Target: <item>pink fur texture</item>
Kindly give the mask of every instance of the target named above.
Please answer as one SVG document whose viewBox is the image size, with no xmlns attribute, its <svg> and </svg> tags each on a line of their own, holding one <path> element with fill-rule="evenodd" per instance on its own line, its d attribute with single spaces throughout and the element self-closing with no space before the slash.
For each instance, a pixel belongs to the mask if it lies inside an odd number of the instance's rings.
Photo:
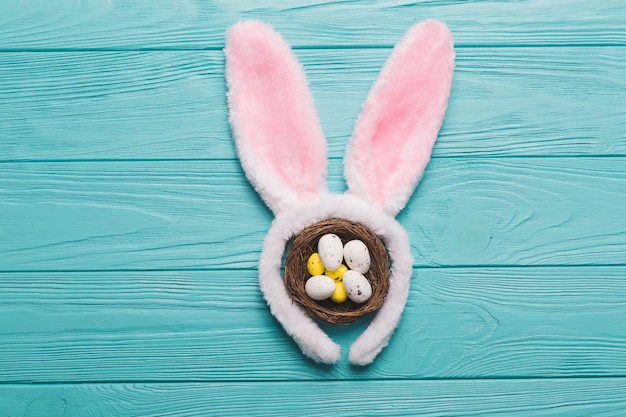
<svg viewBox="0 0 626 417">
<path fill-rule="evenodd" d="M 275 213 L 284 205 L 293 205 L 313 198 L 326 188 L 325 181 L 327 159 L 326 154 L 326 143 L 303 69 L 288 45 L 272 28 L 258 21 L 245 21 L 234 25 L 228 32 L 225 53 L 231 123 L 240 158 L 249 166 L 246 172 L 251 182 Z"/>
<path fill-rule="evenodd" d="M 357 122 L 345 161 L 345 174 L 350 192 L 383 207 L 388 213 L 395 215 L 406 205 L 430 158 L 431 151 L 443 120 L 449 96 L 454 65 L 454 54 L 451 34 L 443 23 L 433 20 L 427 20 L 412 27 L 394 49 L 364 104 L 362 112 Z"/>
</svg>

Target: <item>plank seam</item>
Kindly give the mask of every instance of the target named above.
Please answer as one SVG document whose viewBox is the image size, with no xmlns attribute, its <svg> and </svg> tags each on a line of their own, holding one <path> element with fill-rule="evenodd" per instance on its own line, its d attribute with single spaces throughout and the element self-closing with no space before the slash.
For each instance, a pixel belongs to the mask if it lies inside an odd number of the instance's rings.
<svg viewBox="0 0 626 417">
<path fill-rule="evenodd" d="M 155 158 L 112 159 L 105 158 L 101 159 L 18 159 L 0 160 L 0 164 L 14 164 L 77 163 L 141 163 L 196 162 L 217 162 L 238 161 L 237 159 L 231 158 Z M 432 155 L 431 160 L 448 160 L 452 159 L 475 160 L 487 159 L 492 160 L 540 159 L 576 159 L 585 158 L 589 159 L 610 158 L 615 159 L 626 158 L 626 154 L 591 154 L 569 155 L 516 155 L 478 154 L 476 155 L 452 155 L 440 156 Z M 328 157 L 329 162 L 341 162 L 344 157 Z"/>
<path fill-rule="evenodd" d="M 207 272 L 211 271 L 215 272 L 226 271 L 256 271 L 256 268 L 244 267 L 234 267 L 230 268 L 181 268 L 165 269 L 161 268 L 153 269 L 71 269 L 65 270 L 61 269 L 39 270 L 0 270 L 0 274 L 34 274 L 71 273 L 75 274 L 96 273 L 156 273 L 161 272 L 165 273 L 180 272 Z M 443 265 L 433 266 L 423 265 L 413 266 L 413 270 L 439 270 L 478 269 L 500 269 L 543 268 L 547 269 L 552 268 L 615 268 L 626 267 L 626 263 L 609 263 L 605 264 L 534 264 L 525 265 L 513 264 L 496 264 L 474 265 Z"/>
<path fill-rule="evenodd" d="M 58 385 L 94 385 L 121 384 L 125 385 L 142 384 L 158 384 L 167 385 L 190 384 L 231 384 L 254 383 L 279 384 L 285 383 L 338 382 L 379 382 L 436 381 L 457 382 L 480 381 L 541 381 L 545 380 L 560 381 L 583 380 L 626 380 L 626 375 L 587 375 L 565 376 L 540 376 L 530 377 L 526 376 L 460 377 L 389 378 L 340 378 L 326 379 L 322 378 L 304 379 L 273 379 L 269 380 L 256 378 L 236 379 L 189 379 L 173 380 L 169 379 L 163 380 L 159 379 L 137 380 L 126 379 L 120 380 L 88 380 L 82 381 L 78 380 L 58 381 L 32 381 L 28 380 L 20 381 L 0 381 L 0 386 L 19 385 L 43 386 Z"/>
<path fill-rule="evenodd" d="M 149 47 L 127 48 L 120 47 L 102 48 L 0 48 L 0 53 L 79 53 L 102 52 L 168 52 L 219 51 L 223 49 L 225 45 L 221 44 L 217 46 L 180 48 Z M 539 43 L 533 44 L 517 43 L 495 43 L 491 44 L 477 43 L 461 43 L 455 44 L 455 49 L 496 48 L 501 49 L 524 48 L 548 48 L 587 47 L 591 48 L 612 47 L 624 47 L 626 44 L 621 42 L 592 43 L 578 42 L 572 42 L 568 43 Z M 348 50 L 389 49 L 393 49 L 393 44 L 348 45 L 334 45 L 293 45 L 292 50 Z"/>
</svg>

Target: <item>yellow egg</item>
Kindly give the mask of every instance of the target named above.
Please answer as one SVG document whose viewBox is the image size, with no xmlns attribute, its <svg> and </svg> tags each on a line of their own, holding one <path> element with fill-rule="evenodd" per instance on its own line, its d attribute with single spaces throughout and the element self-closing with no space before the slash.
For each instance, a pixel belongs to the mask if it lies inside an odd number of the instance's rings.
<svg viewBox="0 0 626 417">
<path fill-rule="evenodd" d="M 331 296 L 331 300 L 335 302 L 336 303 L 343 303 L 347 298 L 347 294 L 344 286 L 342 281 L 337 281 L 335 282 L 336 286 L 335 290 Z"/>
<path fill-rule="evenodd" d="M 313 276 L 320 275 L 324 275 L 325 269 L 322 263 L 319 253 L 315 252 L 309 258 L 307 262 L 307 269 L 309 273 Z"/>
<path fill-rule="evenodd" d="M 344 264 L 341 264 L 337 270 L 331 271 L 326 270 L 325 275 L 331 278 L 337 282 L 342 280 L 343 276 L 348 269 Z"/>
</svg>

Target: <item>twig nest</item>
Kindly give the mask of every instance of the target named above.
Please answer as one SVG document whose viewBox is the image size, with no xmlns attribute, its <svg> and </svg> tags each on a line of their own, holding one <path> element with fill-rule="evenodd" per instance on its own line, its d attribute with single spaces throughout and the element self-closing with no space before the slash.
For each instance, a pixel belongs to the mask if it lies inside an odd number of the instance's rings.
<svg viewBox="0 0 626 417">
<path fill-rule="evenodd" d="M 288 251 L 284 269 L 285 288 L 293 300 L 299 304 L 311 317 L 333 324 L 349 323 L 375 311 L 382 305 L 389 289 L 389 266 L 388 255 L 382 241 L 366 227 L 361 224 L 341 219 L 328 219 L 307 227 L 292 240 Z M 321 268 L 325 270 L 324 275 L 334 283 L 334 290 L 330 295 L 331 284 L 325 280 L 324 291 L 310 295 L 310 290 L 323 279 L 315 277 L 320 274 Z M 314 278 L 309 288 L 308 282 Z M 344 259 L 348 266 L 343 264 Z"/>
</svg>

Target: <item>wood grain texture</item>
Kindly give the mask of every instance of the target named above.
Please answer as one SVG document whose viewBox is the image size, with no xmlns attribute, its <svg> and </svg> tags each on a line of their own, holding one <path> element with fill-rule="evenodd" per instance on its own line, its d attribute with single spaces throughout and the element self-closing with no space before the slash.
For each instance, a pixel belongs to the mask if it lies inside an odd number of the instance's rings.
<svg viewBox="0 0 626 417">
<path fill-rule="evenodd" d="M 326 328 L 343 347 L 344 359 L 334 367 L 320 366 L 303 358 L 294 342 L 287 337 L 270 313 L 257 287 L 256 270 L 84 273 L 0 273 L 0 316 L 0 382 L 172 381 L 329 380 L 561 377 L 602 377 L 626 375 L 626 303 L 622 302 L 626 289 L 626 267 L 540 267 L 532 268 L 444 268 L 415 270 L 409 301 L 398 330 L 378 360 L 365 369 L 348 366 L 345 356 L 348 347 L 368 323 Z"/>
<path fill-rule="evenodd" d="M 76 2 L 68 0 L 49 2 L 34 0 L 4 3 L 0 23 L 0 49 L 8 50 L 67 49 L 138 49 L 153 48 L 198 49 L 223 47 L 225 29 L 238 20 L 251 18 L 265 20 L 275 25 L 294 46 L 328 45 L 332 47 L 359 45 L 392 45 L 412 23 L 428 18 L 436 18 L 448 22 L 458 43 L 464 45 L 518 45 L 625 44 L 626 30 L 623 23 L 624 7 L 622 0 L 587 1 L 576 0 L 508 2 L 448 0 L 418 2 L 390 0 L 373 2 L 337 1 L 239 1 L 223 0 L 207 2 L 199 0 L 151 1 L 149 8 L 143 3 L 130 0 L 117 1 L 99 0 Z"/>
<path fill-rule="evenodd" d="M 28 416 L 381 415 L 621 416 L 626 409 L 626 101 L 626 7 L 622 0 L 428 1 L 374 1 L 88 0 L 4 1 L 0 8 L 0 417 Z M 363 100 L 393 45 L 412 23 L 431 17 L 448 22 L 456 42 L 457 64 L 449 111 L 422 184 L 399 219 L 410 235 L 416 265 L 405 315 L 389 345 L 372 365 L 362 369 L 348 365 L 345 352 L 368 322 L 326 329 L 342 345 L 344 357 L 334 368 L 307 361 L 271 315 L 258 289 L 256 264 L 272 217 L 245 179 L 237 161 L 227 122 L 223 51 L 225 30 L 234 22 L 251 17 L 270 22 L 286 37 L 305 67 L 329 144 L 331 190 L 342 191 L 341 158 Z"/>
<path fill-rule="evenodd" d="M 623 394 L 626 384 L 624 379 L 612 378 L 596 380 L 557 380 L 412 381 L 326 381 L 299 383 L 280 382 L 272 383 L 206 383 L 166 384 L 162 383 L 118 384 L 58 385 L 28 387 L 12 385 L 3 386 L 0 397 L 7 416 L 39 417 L 44 416 L 58 417 L 127 416 L 220 416 L 243 415 L 268 416 L 326 416 L 340 412 L 342 416 L 431 416 L 454 415 L 525 416 L 531 415 L 552 416 L 620 416 L 626 406 L 626 400 Z"/>
<path fill-rule="evenodd" d="M 255 268 L 272 216 L 247 182 L 236 161 L 58 163 L 0 164 L 0 270 L 85 270 L 221 268 Z M 399 219 L 410 235 L 416 266 L 459 265 L 586 265 L 623 264 L 626 247 L 626 175 L 624 158 L 538 158 L 480 159 L 460 158 L 432 160 L 419 187 Z M 331 164 L 330 187 L 336 191 L 344 188 L 340 163 Z"/>
<path fill-rule="evenodd" d="M 0 97 L 9 98 L 0 101 L 0 161 L 136 159 L 234 159 L 235 155 L 227 120 L 223 55 L 221 51 L 189 52 L 160 52 L 14 53 L 0 53 Z M 485 47 L 458 49 L 456 71 L 450 105 L 443 128 L 434 150 L 434 157 L 483 156 L 525 156 L 626 155 L 626 118 L 622 116 L 626 103 L 626 48 L 617 47 L 523 48 L 506 49 Z M 341 159 L 363 101 L 390 51 L 386 49 L 352 49 L 348 50 L 301 50 L 297 52 L 307 72 L 329 145 L 329 157 Z"/>
</svg>

